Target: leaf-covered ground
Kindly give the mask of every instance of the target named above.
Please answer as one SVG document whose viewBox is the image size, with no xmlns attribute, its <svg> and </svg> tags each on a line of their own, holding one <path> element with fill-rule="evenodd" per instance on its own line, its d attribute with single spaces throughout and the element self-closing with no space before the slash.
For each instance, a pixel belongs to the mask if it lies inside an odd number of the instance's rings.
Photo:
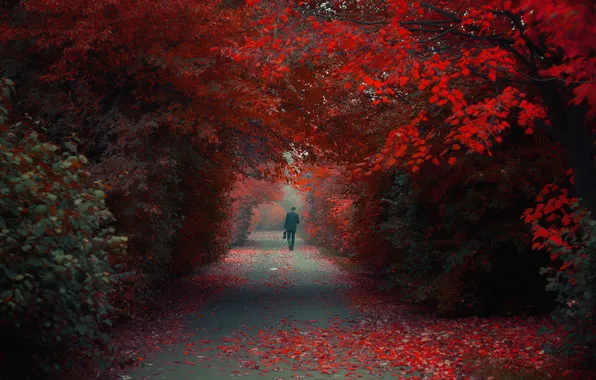
<svg viewBox="0 0 596 380">
<path fill-rule="evenodd" d="M 116 345 L 137 363 L 131 368 L 111 371 L 113 377 L 123 379 L 208 379 L 241 377 L 250 379 L 401 378 L 425 378 L 442 379 L 475 378 L 479 366 L 534 368 L 554 378 L 565 377 L 564 366 L 542 349 L 544 343 L 556 344 L 560 336 L 537 333 L 549 322 L 541 318 L 498 318 L 490 319 L 470 318 L 454 320 L 438 319 L 394 302 L 387 296 L 378 294 L 365 279 L 344 271 L 330 258 L 321 254 L 316 248 L 298 240 L 294 251 L 289 252 L 280 232 L 260 232 L 253 234 L 249 246 L 231 250 L 224 260 L 180 282 L 179 289 L 181 296 L 164 306 L 157 318 L 153 316 L 140 325 L 119 336 Z"/>
</svg>

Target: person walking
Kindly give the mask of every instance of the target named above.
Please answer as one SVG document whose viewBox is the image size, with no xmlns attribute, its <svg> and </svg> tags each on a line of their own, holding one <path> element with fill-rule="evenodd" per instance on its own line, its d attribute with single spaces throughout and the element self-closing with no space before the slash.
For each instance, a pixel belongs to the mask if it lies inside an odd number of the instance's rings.
<svg viewBox="0 0 596 380">
<path fill-rule="evenodd" d="M 296 208 L 292 207 L 290 213 L 289 211 L 286 215 L 284 226 L 284 230 L 286 230 L 286 235 L 288 243 L 289 249 L 291 252 L 294 247 L 295 238 L 295 234 L 297 226 L 300 222 L 299 215 L 295 212 Z"/>
</svg>

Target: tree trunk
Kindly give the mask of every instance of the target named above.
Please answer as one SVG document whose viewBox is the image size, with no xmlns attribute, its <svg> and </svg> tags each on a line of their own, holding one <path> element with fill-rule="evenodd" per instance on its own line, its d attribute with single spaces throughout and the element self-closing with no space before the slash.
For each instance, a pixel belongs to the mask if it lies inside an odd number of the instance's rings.
<svg viewBox="0 0 596 380">
<path fill-rule="evenodd" d="M 549 131 L 564 147 L 568 156 L 568 160 L 573 172 L 574 183 L 577 196 L 581 198 L 581 206 L 590 211 L 592 219 L 596 219 L 596 166 L 594 138 L 586 124 L 588 109 L 586 100 L 578 105 L 572 104 L 573 92 L 571 87 L 561 87 L 551 82 L 544 82 L 539 85 L 551 126 Z"/>
<path fill-rule="evenodd" d="M 594 140 L 586 124 L 587 108 L 585 104 L 580 106 L 570 106 L 566 111 L 568 127 L 568 133 L 565 138 L 564 145 L 567 152 L 570 165 L 573 170 L 573 177 L 577 194 L 581 199 L 581 205 L 590 211 L 592 219 L 596 219 L 596 165 Z"/>
</svg>

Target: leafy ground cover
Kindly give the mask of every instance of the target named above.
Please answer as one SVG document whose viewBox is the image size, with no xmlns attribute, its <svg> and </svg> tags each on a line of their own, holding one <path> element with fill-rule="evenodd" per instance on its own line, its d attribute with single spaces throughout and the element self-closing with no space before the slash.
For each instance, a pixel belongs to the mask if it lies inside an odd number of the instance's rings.
<svg viewBox="0 0 596 380">
<path fill-rule="evenodd" d="M 379 292 L 374 281 L 338 266 L 334 257 L 324 255 L 315 247 L 299 241 L 295 250 L 290 253 L 278 233 L 259 233 L 253 237 L 248 248 L 231 250 L 221 263 L 208 267 L 202 276 L 188 276 L 179 285 L 182 297 L 163 309 L 168 311 L 164 319 L 121 338 L 120 346 L 132 351 L 129 356 L 137 358 L 134 368 L 112 371 L 113 378 L 158 379 L 210 378 L 214 376 L 275 379 L 314 378 L 443 378 L 505 378 L 514 374 L 522 378 L 580 378 L 567 364 L 544 348 L 548 345 L 558 346 L 563 338 L 562 333 L 541 333 L 550 323 L 546 317 L 534 317 L 441 319 L 414 307 L 397 302 L 397 296 Z M 208 297 L 198 289 L 211 289 Z"/>
</svg>

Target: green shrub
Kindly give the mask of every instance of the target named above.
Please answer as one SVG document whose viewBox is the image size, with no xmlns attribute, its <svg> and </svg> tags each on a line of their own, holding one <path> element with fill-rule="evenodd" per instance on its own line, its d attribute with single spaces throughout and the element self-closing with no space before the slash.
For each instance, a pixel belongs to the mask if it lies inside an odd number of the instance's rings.
<svg viewBox="0 0 596 380">
<path fill-rule="evenodd" d="M 56 360 L 62 348 L 68 347 L 91 353 L 96 344 L 107 339 L 103 326 L 111 324 L 108 297 L 113 287 L 112 269 L 109 263 L 109 256 L 123 254 L 127 238 L 114 235 L 114 230 L 108 227 L 113 217 L 104 204 L 105 194 L 101 184 L 92 182 L 89 174 L 85 169 L 87 158 L 74 154 L 75 146 L 69 142 L 70 152 L 62 152 L 53 144 L 41 141 L 38 133 L 27 127 L 27 122 L 18 122 L 9 126 L 6 116 L 0 122 L 0 310 L 1 334 L 5 337 L 18 336 L 17 343 L 25 347 L 38 366 L 44 370 L 58 367 Z M 6 359 L 11 355 L 13 339 L 3 338 L 0 346 Z M 4 90 L 0 110 L 7 110 L 8 90 Z M 2 80 L 0 87 L 7 88 L 10 82 Z"/>
</svg>

